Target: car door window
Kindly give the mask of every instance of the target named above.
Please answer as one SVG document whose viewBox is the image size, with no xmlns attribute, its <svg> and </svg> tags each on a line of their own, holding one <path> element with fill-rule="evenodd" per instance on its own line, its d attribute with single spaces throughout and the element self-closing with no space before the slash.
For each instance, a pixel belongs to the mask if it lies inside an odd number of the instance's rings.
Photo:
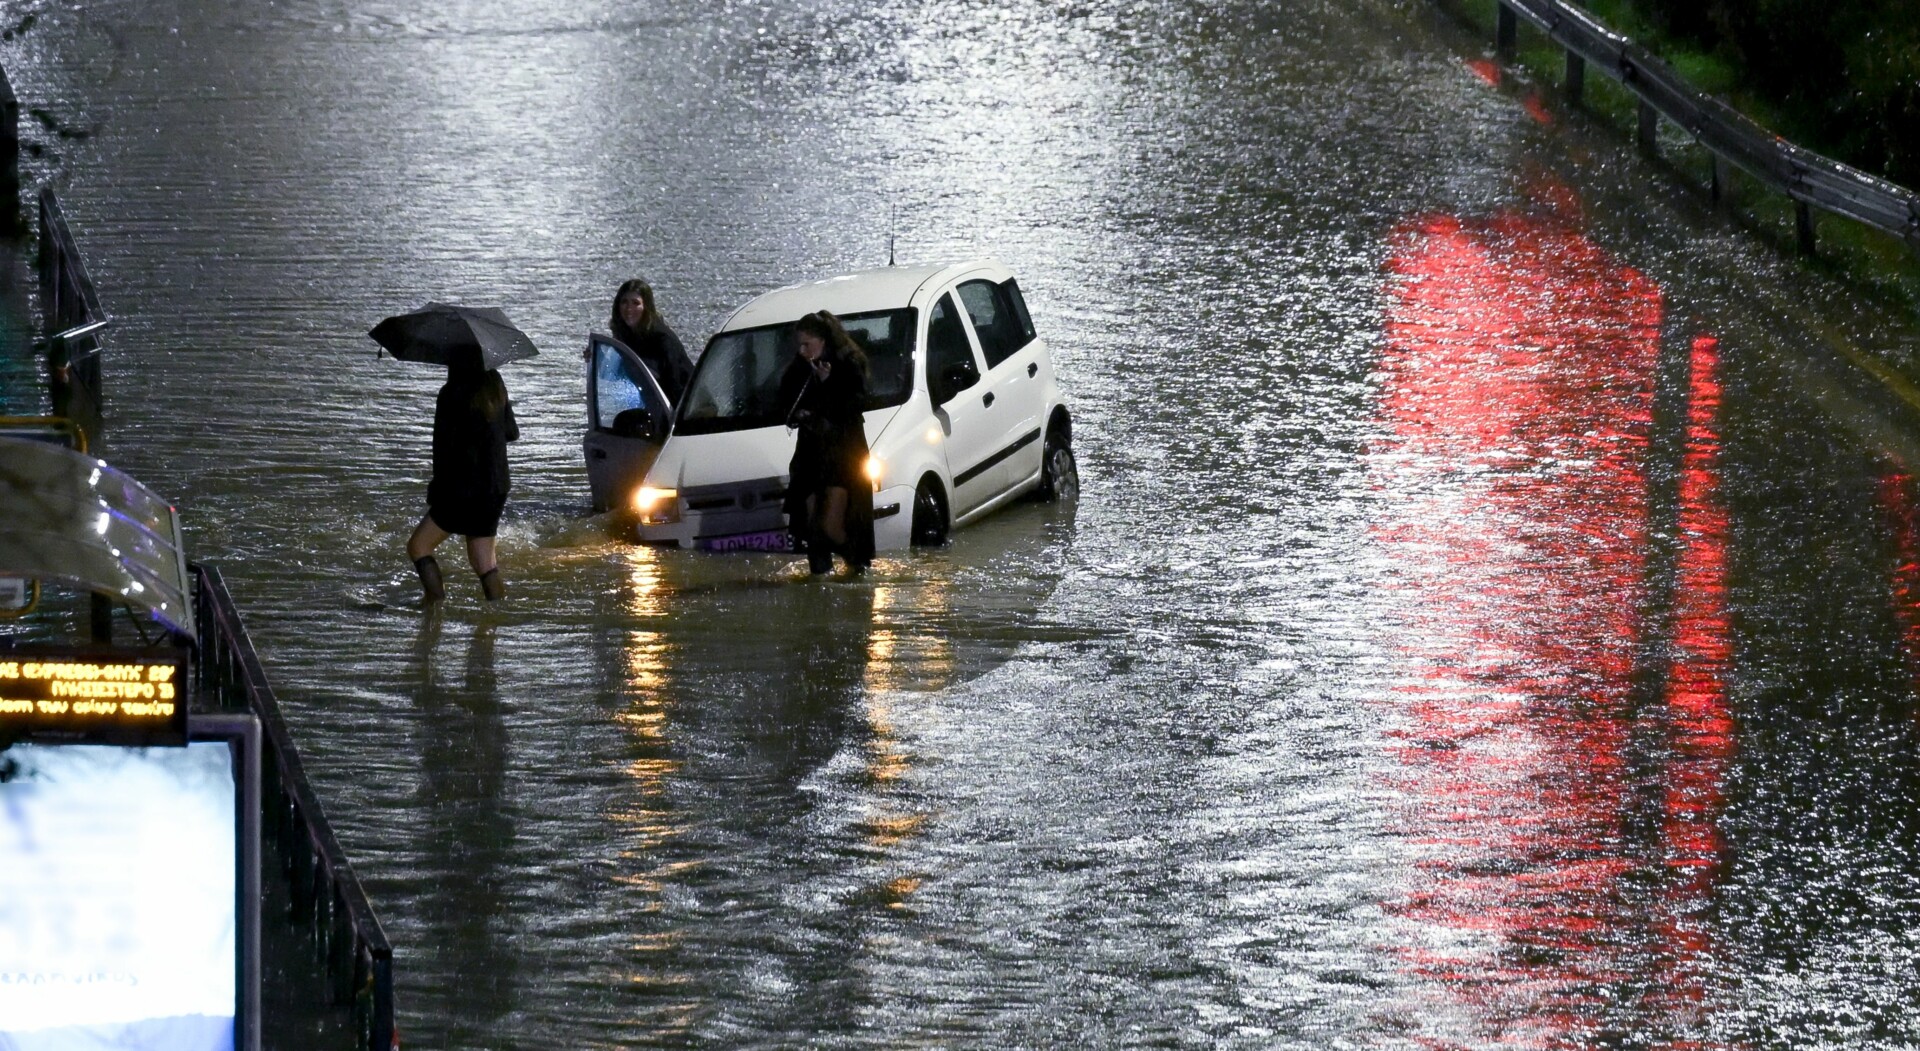
<svg viewBox="0 0 1920 1051">
<path fill-rule="evenodd" d="M 1009 278 L 998 286 L 1005 303 L 1011 310 L 1011 316 L 1016 323 L 1021 347 L 1036 338 L 1036 333 L 1022 293 L 1015 279 Z"/>
<path fill-rule="evenodd" d="M 979 381 L 979 370 L 951 294 L 945 294 L 939 299 L 929 317 L 927 366 L 929 391 L 936 405 L 942 404 Z"/>
<path fill-rule="evenodd" d="M 645 431 L 650 413 L 664 420 L 671 412 L 665 404 L 655 404 L 654 384 L 639 377 L 635 370 L 645 368 L 614 344 L 595 340 L 592 346 L 594 390 L 594 427 L 622 434 L 633 434 Z"/>
<path fill-rule="evenodd" d="M 972 323 L 989 369 L 996 367 L 1027 344 L 1031 340 L 1030 326 L 1024 324 L 1010 304 L 1002 286 L 983 280 L 963 282 L 957 290 Z"/>
<path fill-rule="evenodd" d="M 860 346 L 868 361 L 868 391 L 866 409 L 871 410 L 903 404 L 911 394 L 913 387 L 912 364 L 914 310 L 896 310 L 880 313 L 844 317 L 840 319 L 849 336 Z"/>
</svg>

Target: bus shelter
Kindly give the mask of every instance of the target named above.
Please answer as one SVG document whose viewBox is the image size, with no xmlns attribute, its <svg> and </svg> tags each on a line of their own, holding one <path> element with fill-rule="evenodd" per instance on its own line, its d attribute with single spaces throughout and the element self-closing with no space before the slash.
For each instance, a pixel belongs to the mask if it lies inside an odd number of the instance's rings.
<svg viewBox="0 0 1920 1051">
<path fill-rule="evenodd" d="M 0 436 L 0 670 L 0 1048 L 106 1047 L 252 1051 L 259 1047 L 260 728 L 251 714 L 194 713 L 195 594 L 174 508 L 135 479 L 101 460 L 53 441 Z"/>
</svg>

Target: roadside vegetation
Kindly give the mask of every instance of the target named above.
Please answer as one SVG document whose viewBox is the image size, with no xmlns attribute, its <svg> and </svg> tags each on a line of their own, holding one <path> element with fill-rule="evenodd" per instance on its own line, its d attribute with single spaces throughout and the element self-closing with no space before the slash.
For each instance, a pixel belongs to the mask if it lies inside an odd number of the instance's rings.
<svg viewBox="0 0 1920 1051">
<path fill-rule="evenodd" d="M 1652 0 L 1597 0 L 1586 5 L 1594 14 L 1674 58 L 1676 66 L 1714 81 L 1700 86 L 1738 103 L 1783 135 L 1860 169 L 1908 186 L 1920 186 L 1920 0 Z"/>
<path fill-rule="evenodd" d="M 1920 0 L 1586 0 L 1581 4 L 1595 19 L 1652 51 L 1700 91 L 1719 97 L 1783 138 L 1905 187 L 1920 187 Z M 1854 283 L 1867 292 L 1920 316 L 1920 256 L 1902 240 L 1852 221 L 1816 211 L 1818 254 L 1807 264 Z M 1723 197 L 1732 216 L 1791 252 L 1794 242 L 1794 210 L 1791 201 L 1723 164 Z M 1584 81 L 1583 109 L 1631 138 L 1638 110 L 1634 96 L 1609 78 L 1591 69 Z M 1709 155 L 1684 132 L 1662 122 L 1658 146 L 1663 159 L 1687 180 L 1704 188 L 1710 179 Z M 1536 83 L 1557 86 L 1564 72 L 1564 52 L 1522 22 L 1517 62 Z M 1490 49 L 1498 0 L 1438 0 L 1443 8 L 1482 31 Z"/>
</svg>

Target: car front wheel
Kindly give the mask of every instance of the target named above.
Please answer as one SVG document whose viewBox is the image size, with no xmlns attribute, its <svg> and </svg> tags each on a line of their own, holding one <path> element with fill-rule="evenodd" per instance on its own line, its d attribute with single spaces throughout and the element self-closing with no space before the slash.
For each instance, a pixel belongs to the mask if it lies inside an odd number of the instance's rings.
<svg viewBox="0 0 1920 1051">
<path fill-rule="evenodd" d="M 945 498 L 940 484 L 930 476 L 922 479 L 917 487 L 914 501 L 911 530 L 911 541 L 914 546 L 938 546 L 946 542 L 949 529 L 949 522 Z"/>
</svg>

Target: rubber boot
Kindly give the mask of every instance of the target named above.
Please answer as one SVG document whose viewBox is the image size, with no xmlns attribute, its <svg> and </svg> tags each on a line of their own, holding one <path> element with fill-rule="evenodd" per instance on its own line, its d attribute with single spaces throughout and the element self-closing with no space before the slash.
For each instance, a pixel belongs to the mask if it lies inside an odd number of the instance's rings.
<svg viewBox="0 0 1920 1051">
<path fill-rule="evenodd" d="M 806 548 L 810 572 L 815 575 L 827 574 L 832 570 L 833 549 L 824 532 L 817 528 L 811 528 L 807 537 Z"/>
<path fill-rule="evenodd" d="M 445 598 L 444 580 L 439 565 L 432 554 L 413 560 L 421 582 L 426 600 L 430 602 L 438 602 Z"/>
<path fill-rule="evenodd" d="M 505 597 L 504 584 L 496 567 L 479 575 L 479 579 L 485 599 L 489 602 L 497 601 Z"/>
</svg>

